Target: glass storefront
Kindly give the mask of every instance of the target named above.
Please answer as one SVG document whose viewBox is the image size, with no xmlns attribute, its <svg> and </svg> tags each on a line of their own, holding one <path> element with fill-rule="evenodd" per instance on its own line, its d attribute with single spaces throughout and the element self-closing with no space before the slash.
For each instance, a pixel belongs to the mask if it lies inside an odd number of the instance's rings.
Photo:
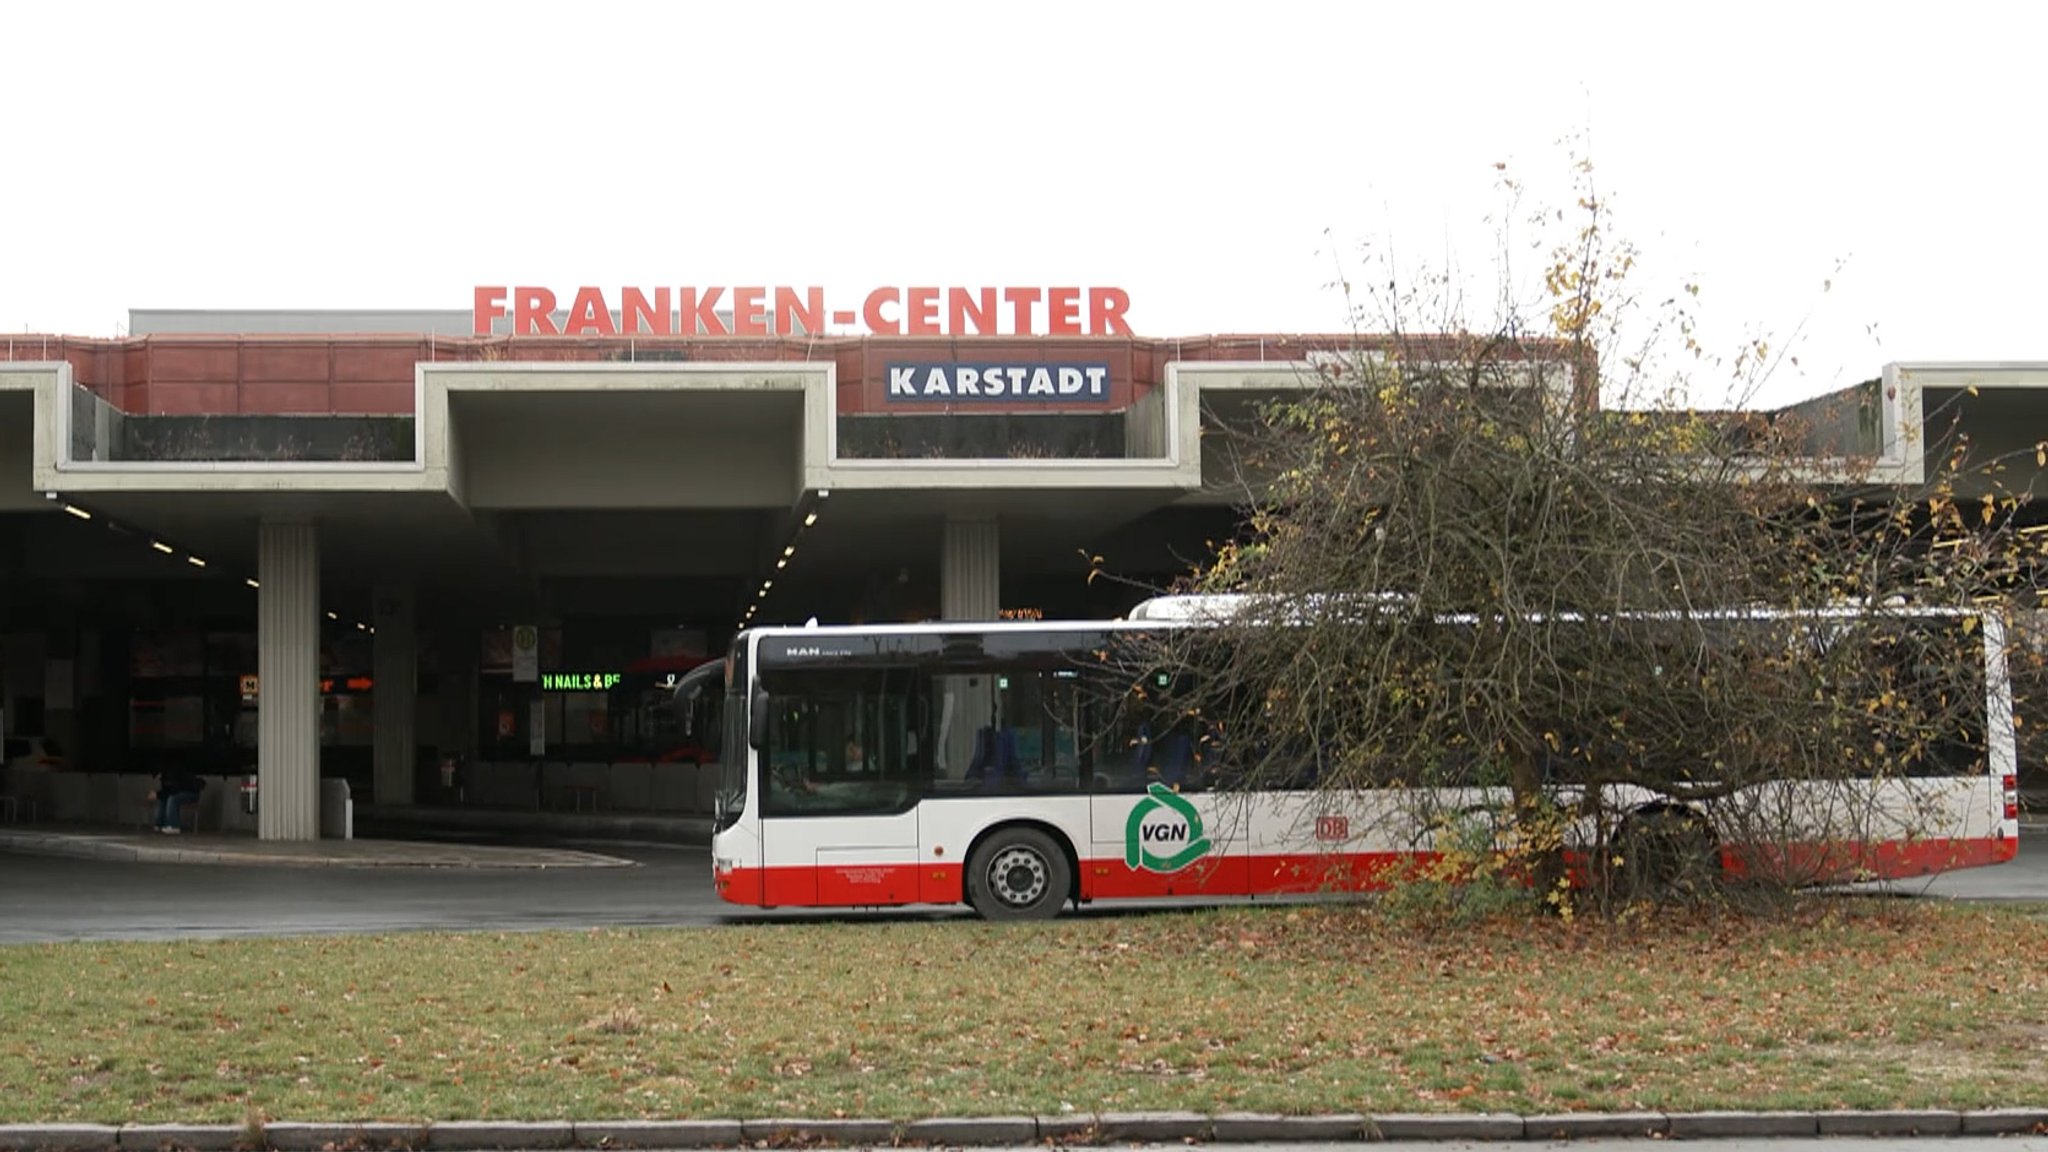
<svg viewBox="0 0 2048 1152">
<path fill-rule="evenodd" d="M 128 633 L 126 763 L 133 772 L 177 767 L 196 772 L 233 774 L 255 770 L 260 695 L 256 634 L 247 628 L 134 629 Z M 347 777 L 354 786 L 369 788 L 375 689 L 369 634 L 337 627 L 321 638 L 319 724 L 323 774 Z M 419 672 L 415 738 L 422 747 L 437 743 L 437 674 L 429 650 Z"/>
<path fill-rule="evenodd" d="M 688 731 L 672 705 L 674 683 L 684 673 L 711 658 L 703 632 L 659 627 L 643 621 L 590 621 L 539 629 L 536 679 L 514 679 L 512 627 L 487 629 L 483 635 L 479 671 L 478 758 L 486 761 L 540 759 L 614 762 L 708 760 L 701 726 Z"/>
</svg>

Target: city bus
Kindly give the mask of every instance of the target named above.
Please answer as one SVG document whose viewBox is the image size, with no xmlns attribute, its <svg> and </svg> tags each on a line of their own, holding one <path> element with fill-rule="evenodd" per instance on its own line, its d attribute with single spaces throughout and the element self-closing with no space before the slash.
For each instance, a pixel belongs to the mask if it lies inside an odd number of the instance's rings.
<svg viewBox="0 0 2048 1152">
<path fill-rule="evenodd" d="M 759 908 L 864 908 L 963 904 L 989 920 L 1042 919 L 1093 901 L 1165 897 L 1204 900 L 1367 890 L 1442 852 L 1444 830 L 1418 812 L 1501 810 L 1508 796 L 1498 788 L 1342 792 L 1305 786 L 1232 787 L 1217 772 L 1215 749 L 1174 720 L 1172 673 L 1136 686 L 1102 654 L 1154 630 L 1206 626 L 1218 598 L 1159 597 L 1118 620 L 759 627 L 741 631 L 715 676 L 706 668 L 691 687 L 724 694 L 713 866 L 717 894 L 731 904 Z M 1982 706 L 1958 755 L 1868 782 L 1851 804 L 1861 815 L 1856 850 L 1843 866 L 1816 869 L 1815 880 L 1899 878 L 2013 860 L 2018 850 L 2017 774 L 2010 689 L 2004 674 L 2004 631 L 1994 616 L 1968 614 L 1970 657 L 1982 656 Z M 1804 799 L 1787 791 L 1810 848 L 1840 838 L 1841 791 Z M 1738 843 L 1713 844 L 1719 867 L 1757 867 Z M 1660 798 L 1623 792 L 1615 803 L 1669 811 Z M 1137 687 L 1146 707 L 1119 706 Z M 1710 830 L 1719 813 L 1697 813 Z"/>
</svg>

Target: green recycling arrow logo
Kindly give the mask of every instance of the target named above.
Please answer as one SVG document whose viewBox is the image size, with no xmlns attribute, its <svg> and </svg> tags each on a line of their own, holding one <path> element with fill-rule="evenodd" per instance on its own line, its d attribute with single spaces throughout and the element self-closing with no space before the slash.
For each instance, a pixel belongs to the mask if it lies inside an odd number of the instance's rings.
<svg viewBox="0 0 2048 1152">
<path fill-rule="evenodd" d="M 1126 828 L 1126 865 L 1133 869 L 1169 873 L 1181 870 L 1207 854 L 1212 844 L 1205 838 L 1200 814 L 1191 802 L 1163 784 L 1153 783 L 1148 787 L 1148 796 L 1132 809 Z M 1147 817 L 1160 810 L 1170 811 L 1179 817 L 1179 822 L 1146 823 Z M 1154 850 L 1155 845 L 1161 848 L 1178 844 L 1177 849 L 1169 853 Z"/>
</svg>

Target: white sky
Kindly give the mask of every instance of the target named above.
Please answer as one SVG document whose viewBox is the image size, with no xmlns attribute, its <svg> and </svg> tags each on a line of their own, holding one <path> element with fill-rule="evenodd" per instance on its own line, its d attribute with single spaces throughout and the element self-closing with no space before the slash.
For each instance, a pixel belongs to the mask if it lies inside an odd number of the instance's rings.
<svg viewBox="0 0 2048 1152">
<path fill-rule="evenodd" d="M 799 4 L 106 4 L 71 0 L 10 9 L 1 43 L 0 330 L 116 336 L 134 308 L 467 308 L 475 284 L 594 285 L 824 285 L 837 309 L 881 285 L 1112 285 L 1127 288 L 1140 335 L 1343 331 L 1344 308 L 1325 285 L 1364 240 L 1467 272 L 1477 301 L 1492 299 L 1496 161 L 1508 162 L 1546 202 L 1566 195 L 1566 135 L 1585 134 L 1620 229 L 1643 249 L 1647 291 L 1697 278 L 1717 348 L 1751 331 L 1784 335 L 1804 323 L 1799 369 L 1772 383 L 1776 401 L 1872 377 L 1887 360 L 2048 358 L 2040 275 L 2048 266 L 2048 136 L 2039 57 L 2048 10 L 2032 5 L 1261 3 Z"/>
</svg>

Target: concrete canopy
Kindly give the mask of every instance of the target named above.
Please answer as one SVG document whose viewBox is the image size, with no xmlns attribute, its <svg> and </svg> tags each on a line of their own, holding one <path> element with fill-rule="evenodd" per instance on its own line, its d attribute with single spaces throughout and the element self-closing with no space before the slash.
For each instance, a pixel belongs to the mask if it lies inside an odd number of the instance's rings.
<svg viewBox="0 0 2048 1152">
<path fill-rule="evenodd" d="M 1003 524 L 1005 570 L 1083 577 L 1086 546 L 1155 511 L 1186 500 L 1200 488 L 1198 385 L 1170 370 L 1165 390 L 1170 432 L 1157 457 L 1129 460 L 847 460 L 835 455 L 833 363 L 421 363 L 416 369 L 417 446 L 412 461 L 218 463 L 74 460 L 67 364 L 12 364 L 0 378 L 0 395 L 15 415 L 0 463 L 18 478 L 0 496 L 25 510 L 70 504 L 226 573 L 253 573 L 257 526 L 266 520 L 311 522 L 319 528 L 324 587 L 363 590 L 380 581 L 409 582 L 484 614 L 545 610 L 549 583 L 575 598 L 577 581 L 652 582 L 632 599 L 706 598 L 734 611 L 749 601 L 759 580 L 783 573 L 786 587 L 932 566 L 945 520 L 994 518 Z M 1186 375 L 1298 387 L 1298 365 L 1219 363 L 1190 368 Z M 775 563 L 801 533 L 803 556 L 782 570 Z"/>
<path fill-rule="evenodd" d="M 1261 403 L 1309 388 L 1315 367 L 1302 361 L 1170 361 L 1161 373 L 1162 438 L 1121 459 L 845 459 L 836 450 L 837 363 L 825 361 L 594 362 L 581 360 L 417 363 L 414 368 L 416 447 L 411 460 L 368 463 L 111 462 L 70 459 L 68 362 L 0 364 L 0 511 L 53 511 L 70 502 L 234 572 L 253 572 L 256 525 L 265 519 L 310 521 L 321 529 L 323 581 L 338 590 L 404 580 L 482 614 L 544 610 L 551 596 L 582 604 L 700 601 L 719 614 L 749 605 L 761 580 L 776 579 L 781 590 L 765 608 L 802 615 L 804 598 L 826 583 L 877 579 L 934 565 L 938 535 L 948 518 L 999 520 L 1006 577 L 1084 578 L 1088 551 L 1147 534 L 1163 512 L 1196 508 L 1223 515 L 1240 490 L 1223 438 L 1205 445 L 1202 432 L 1247 419 Z M 1794 407 L 1806 411 L 1849 396 L 1869 411 L 1815 450 L 1869 461 L 1875 484 L 1919 481 L 1934 423 L 1953 417 L 1982 443 L 2018 451 L 2029 427 L 2048 427 L 2048 364 L 1908 364 L 1887 366 L 1881 380 Z M 1153 564 L 1174 549 L 1146 542 Z"/>
</svg>

